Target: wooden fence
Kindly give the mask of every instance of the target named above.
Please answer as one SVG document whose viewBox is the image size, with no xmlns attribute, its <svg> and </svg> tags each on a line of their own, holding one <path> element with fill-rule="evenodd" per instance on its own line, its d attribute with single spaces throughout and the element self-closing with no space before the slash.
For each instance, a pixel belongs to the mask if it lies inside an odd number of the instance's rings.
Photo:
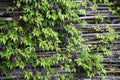
<svg viewBox="0 0 120 80">
<path fill-rule="evenodd" d="M 83 32 L 82 36 L 84 37 L 86 44 L 99 44 L 100 42 L 100 41 L 95 39 L 95 37 L 98 32 L 95 32 L 94 28 L 93 30 L 93 26 L 99 25 L 100 27 L 103 31 L 101 34 L 104 32 L 105 26 L 109 24 L 109 26 L 110 26 L 115 29 L 116 33 L 120 34 L 120 21 L 118 16 L 114 14 L 110 13 L 107 5 L 103 3 L 103 4 L 98 3 L 98 7 L 97 10 L 93 11 L 89 9 L 87 10 L 87 14 L 85 15 L 78 14 L 80 17 L 79 18 L 87 21 L 88 23 L 88 24 L 84 26 L 86 27 L 80 27 L 83 25 L 75 24 L 77 28 Z M 120 39 L 117 40 L 113 43 L 115 44 L 112 44 L 106 45 L 112 50 L 113 54 L 111 57 L 106 57 L 105 55 L 104 59 L 104 62 L 103 62 L 107 71 L 108 79 L 106 80 L 120 80 L 120 58 L 119 60 L 120 52 Z M 5 13 L 5 8 L 10 5 L 12 4 L 10 0 L 0 0 L 0 18 L 1 18 L 5 20 L 12 20 L 12 18 L 9 14 L 11 14 L 11 12 L 7 12 L 10 13 L 8 14 Z M 19 80 L 20 78 L 20 80 L 24 79 L 20 76 L 18 76 L 22 73 L 18 70 L 16 70 L 12 72 L 15 76 L 12 77 L 11 80 Z M 97 14 L 100 13 L 106 21 L 105 21 L 101 23 L 102 22 L 97 21 L 95 15 Z M 39 55 L 40 56 L 48 56 L 57 52 L 40 52 Z M 73 80 L 85 80 L 85 78 L 80 76 L 78 75 L 80 74 L 76 74 L 76 78 Z M 0 80 L 3 79 L 5 80 L 10 79 L 2 76 L 1 77 L 0 75 Z M 93 78 L 93 80 L 98 80 L 101 78 L 96 76 L 96 77 Z M 107 20 L 111 20 L 112 22 L 113 23 L 107 22 Z M 56 67 L 56 70 L 58 70 L 60 69 Z M 64 73 L 64 71 L 59 71 L 62 73 Z M 80 2 L 79 0 L 78 2 Z M 44 55 L 42 54 L 44 53 Z"/>
</svg>

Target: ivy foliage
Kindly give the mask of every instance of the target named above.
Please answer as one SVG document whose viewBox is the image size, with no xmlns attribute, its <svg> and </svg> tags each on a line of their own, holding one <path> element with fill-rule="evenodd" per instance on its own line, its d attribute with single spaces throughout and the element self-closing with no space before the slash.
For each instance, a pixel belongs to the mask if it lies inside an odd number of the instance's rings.
<svg viewBox="0 0 120 80">
<path fill-rule="evenodd" d="M 107 49 L 106 44 L 114 42 L 116 35 L 114 34 L 114 30 L 108 26 L 106 26 L 107 33 L 103 34 L 104 35 L 98 34 L 96 37 L 100 40 L 102 44 L 98 45 L 87 45 L 85 44 L 81 34 L 82 32 L 77 29 L 74 24 L 74 23 L 78 23 L 81 25 L 87 24 L 87 22 L 83 20 L 80 20 L 77 14 L 78 12 L 82 14 L 86 14 L 86 11 L 79 7 L 87 7 L 94 6 L 92 7 L 93 11 L 95 9 L 95 5 L 93 5 L 88 1 L 90 0 L 83 1 L 82 3 L 78 3 L 74 2 L 77 0 L 13 0 L 14 5 L 15 6 L 8 10 L 13 10 L 13 14 L 19 12 L 21 13 L 17 15 L 13 15 L 13 20 L 11 21 L 6 21 L 2 20 L 0 23 L 0 61 L 1 59 L 0 68 L 0 75 L 12 76 L 11 72 L 15 69 L 19 69 L 22 73 L 25 79 L 28 80 L 69 80 L 73 78 L 73 73 L 79 73 L 84 72 L 88 77 L 92 77 L 96 75 L 100 75 L 104 74 L 104 67 L 102 63 L 103 61 L 103 55 L 112 55 L 111 50 Z M 57 71 L 55 67 L 59 67 L 59 69 L 69 73 L 69 75 L 62 74 L 58 71 Z M 43 52 L 47 52 L 47 55 L 48 56 L 42 57 L 39 55 Z M 103 52 L 103 54 L 99 54 L 99 52 L 92 52 L 92 50 L 99 50 Z M 55 51 L 55 54 L 50 53 L 50 57 L 48 51 Z M 97 31 L 100 31 L 99 26 L 98 28 L 93 28 Z M 62 48 L 65 48 L 65 52 L 63 52 Z M 45 53 L 42 55 L 46 55 Z M 95 1 L 92 2 L 95 3 Z"/>
</svg>

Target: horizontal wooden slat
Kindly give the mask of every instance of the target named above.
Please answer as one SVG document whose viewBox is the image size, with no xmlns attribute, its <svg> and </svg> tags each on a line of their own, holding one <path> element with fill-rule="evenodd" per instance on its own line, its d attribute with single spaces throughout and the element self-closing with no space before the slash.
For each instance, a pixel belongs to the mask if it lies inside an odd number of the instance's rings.
<svg viewBox="0 0 120 80">
<path fill-rule="evenodd" d="M 87 16 L 83 17 L 80 17 L 80 19 L 95 19 L 97 17 L 93 16 Z M 118 16 L 116 15 L 112 15 L 114 16 L 101 16 L 104 18 L 118 18 Z"/>
<path fill-rule="evenodd" d="M 75 24 L 78 29 L 84 28 L 85 29 L 90 29 L 94 27 L 95 26 L 100 26 L 100 28 L 105 29 L 105 26 L 109 26 L 113 28 L 120 28 L 120 24 L 88 24 L 83 27 L 83 26 L 79 24 Z"/>
</svg>

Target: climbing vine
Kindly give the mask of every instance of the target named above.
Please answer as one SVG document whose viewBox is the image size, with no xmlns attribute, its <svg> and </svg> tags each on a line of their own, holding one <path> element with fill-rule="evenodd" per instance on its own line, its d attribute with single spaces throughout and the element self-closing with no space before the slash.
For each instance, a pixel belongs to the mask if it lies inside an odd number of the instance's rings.
<svg viewBox="0 0 120 80">
<path fill-rule="evenodd" d="M 7 21 L 1 20 L 0 25 L 0 75 L 12 76 L 11 71 L 14 71 L 14 69 L 17 69 L 21 71 L 25 79 L 30 80 L 69 80 L 73 78 L 74 78 L 73 72 L 74 73 L 79 73 L 84 72 L 88 77 L 92 77 L 96 75 L 103 75 L 105 70 L 103 64 L 102 65 L 103 59 L 103 55 L 107 55 L 108 56 L 112 54 L 112 52 L 108 49 L 107 49 L 106 45 L 110 43 L 113 43 L 116 38 L 118 38 L 118 36 L 113 29 L 108 26 L 106 26 L 106 33 L 102 34 L 97 34 L 96 37 L 100 41 L 101 45 L 86 44 L 84 43 L 84 39 L 81 34 L 83 33 L 77 29 L 74 24 L 75 23 L 79 23 L 77 24 L 83 25 L 87 24 L 87 22 L 79 19 L 78 13 L 86 15 L 86 10 L 79 7 L 86 7 L 95 10 L 96 3 L 95 0 L 92 1 L 86 0 L 81 3 L 76 3 L 76 0 L 13 0 L 13 6 L 9 8 L 9 11 L 12 11 L 13 15 L 12 16 L 13 21 Z M 95 30 L 99 32 L 102 30 L 99 26 L 95 26 L 94 29 Z M 68 75 L 63 74 L 58 71 L 64 71 L 69 73 Z M 97 15 L 96 18 L 103 20 L 102 16 Z M 51 53 L 49 56 L 49 51 L 53 51 L 56 53 Z M 98 54 L 100 53 L 98 52 L 102 50 L 103 54 Z M 99 51 L 96 52 L 91 52 L 94 50 L 99 50 Z M 43 57 L 40 56 L 41 53 L 43 53 Z M 59 70 L 56 70 L 56 67 L 59 67 Z M 19 12 L 18 14 L 16 13 Z"/>
</svg>

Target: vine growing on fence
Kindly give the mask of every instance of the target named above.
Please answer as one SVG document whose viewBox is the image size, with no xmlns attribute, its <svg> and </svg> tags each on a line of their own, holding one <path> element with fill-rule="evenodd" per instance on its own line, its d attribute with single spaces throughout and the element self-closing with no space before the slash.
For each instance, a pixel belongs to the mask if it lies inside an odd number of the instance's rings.
<svg viewBox="0 0 120 80">
<path fill-rule="evenodd" d="M 30 80 L 69 80 L 73 78 L 74 78 L 73 72 L 74 73 L 84 72 L 88 77 L 92 77 L 96 75 L 103 75 L 105 70 L 103 64 L 102 65 L 103 59 L 103 55 L 111 55 L 112 53 L 108 48 L 107 50 L 106 44 L 112 43 L 117 37 L 114 30 L 108 26 L 106 26 L 106 29 L 107 33 L 101 34 L 103 35 L 99 34 L 95 37 L 100 40 L 101 44 L 99 46 L 90 44 L 89 45 L 85 44 L 84 39 L 81 34 L 83 33 L 77 29 L 74 24 L 76 23 L 82 25 L 88 24 L 87 23 L 87 22 L 79 19 L 78 12 L 81 14 L 86 14 L 86 10 L 85 10 L 79 7 L 86 7 L 90 8 L 94 10 L 96 5 L 93 4 L 95 4 L 94 0 L 93 1 L 93 3 L 88 0 L 86 0 L 81 3 L 76 3 L 75 1 L 77 0 L 13 0 L 13 7 L 9 7 L 9 11 L 12 11 L 13 20 L 11 21 L 6 21 L 2 20 L 0 23 L 0 75 L 12 76 L 11 72 L 12 72 L 16 69 L 20 70 L 22 73 L 25 79 Z M 41 52 L 48 52 L 50 51 L 54 51 L 55 53 L 49 55 L 48 53 L 47 53 L 47 56 L 40 56 Z M 94 30 L 99 31 L 101 31 L 100 27 L 95 25 Z M 92 50 L 99 50 L 103 52 L 103 54 L 99 54 L 99 52 L 92 52 Z M 60 70 L 68 73 L 70 74 L 63 74 L 59 72 Z M 59 71 L 58 68 L 56 70 L 56 66 L 57 67 L 59 67 Z M 64 51 L 63 53 L 63 49 L 65 49 Z M 42 55 L 46 55 L 45 53 Z M 16 13 L 19 12 L 18 14 Z"/>
</svg>

